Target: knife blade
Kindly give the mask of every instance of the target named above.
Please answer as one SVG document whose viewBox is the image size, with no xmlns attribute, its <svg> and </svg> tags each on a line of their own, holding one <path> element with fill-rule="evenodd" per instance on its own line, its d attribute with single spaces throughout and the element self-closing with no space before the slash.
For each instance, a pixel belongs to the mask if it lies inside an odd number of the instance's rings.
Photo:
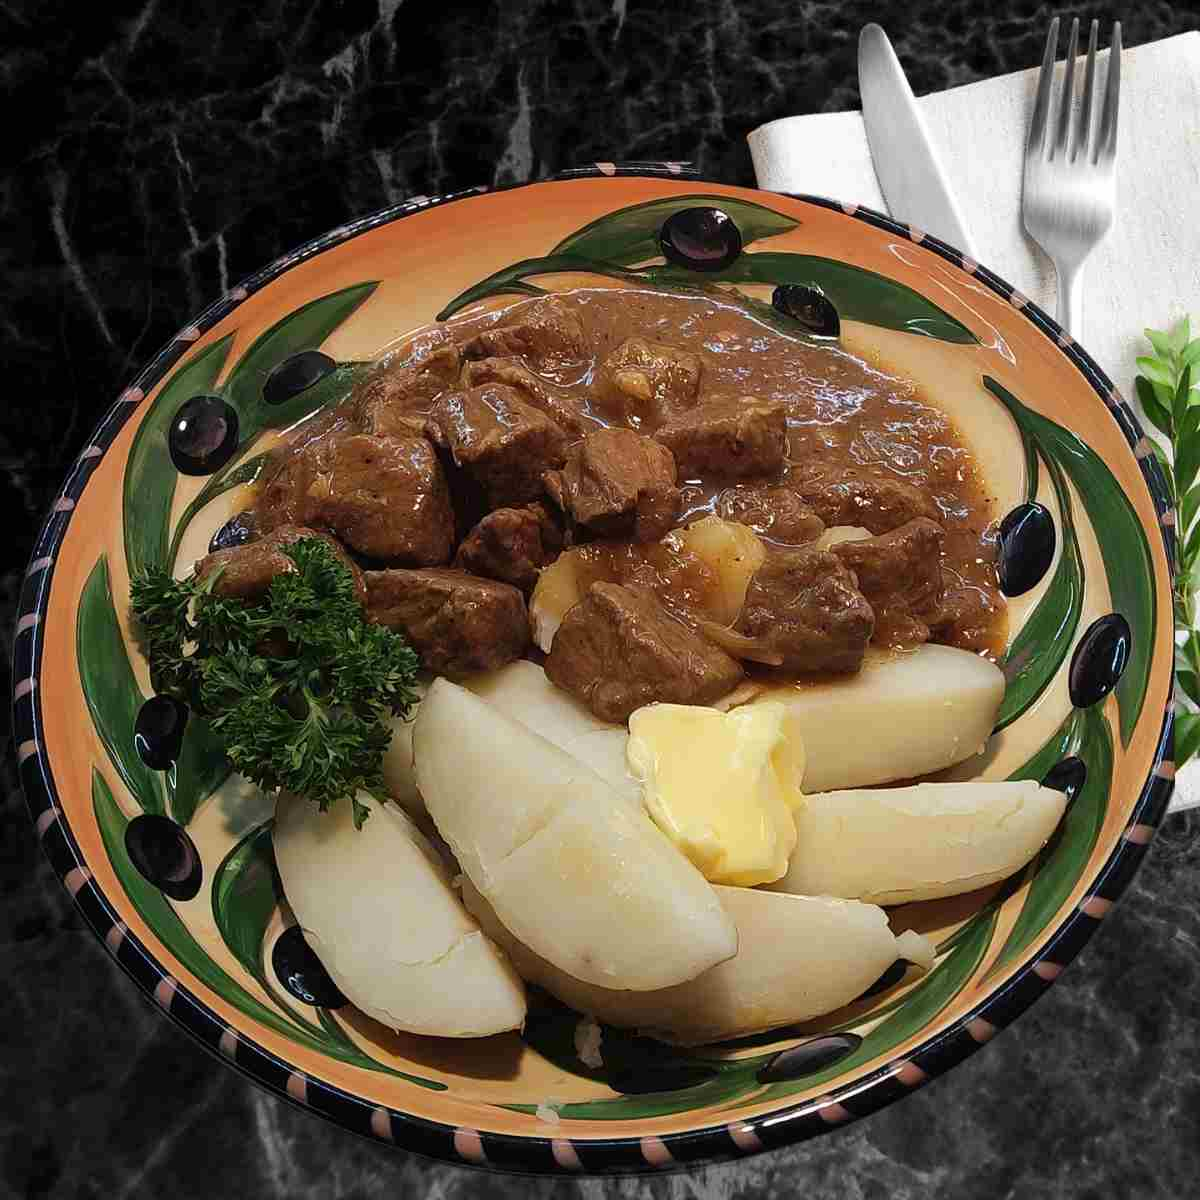
<svg viewBox="0 0 1200 1200">
<path fill-rule="evenodd" d="M 892 216 L 911 223 L 977 259 L 976 251 L 913 93 L 889 39 L 881 26 L 873 23 L 862 28 L 859 41 L 858 66 L 862 113 L 876 175 Z"/>
</svg>

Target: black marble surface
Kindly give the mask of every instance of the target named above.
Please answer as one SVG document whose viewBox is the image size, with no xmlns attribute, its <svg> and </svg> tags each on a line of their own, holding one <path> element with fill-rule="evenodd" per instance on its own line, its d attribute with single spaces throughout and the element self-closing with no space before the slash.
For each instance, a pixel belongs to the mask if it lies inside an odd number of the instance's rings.
<svg viewBox="0 0 1200 1200">
<path fill-rule="evenodd" d="M 6 393 L 0 407 L 0 508 L 7 528 L 0 559 L 1 629 L 10 638 L 18 581 L 43 510 L 101 412 L 139 365 L 212 296 L 297 242 L 406 195 L 537 177 L 595 158 L 692 159 L 712 178 L 751 183 L 745 132 L 771 117 L 855 105 L 855 35 L 867 19 L 885 22 L 919 92 L 1035 64 L 1050 11 L 1045 4 L 850 0 L 442 0 L 72 3 L 62 0 L 0 0 L 0 66 L 9 149 L 0 153 L 0 328 Z M 753 1160 L 669 1178 L 571 1183 L 506 1179 L 433 1163 L 358 1140 L 259 1091 L 180 1034 L 128 982 L 85 928 L 39 853 L 17 792 L 11 747 L 5 747 L 0 846 L 0 1195 L 36 1197 L 533 1196 L 902 1198 L 913 1197 L 1179 1197 L 1196 1194 L 1200 1162 L 1200 812 L 1169 818 L 1138 880 L 1089 947 L 1033 1012 L 964 1065 L 879 1115 L 816 1142 Z M 1195 27 L 1195 3 L 1146 0 L 1123 11 L 1127 45 Z"/>
</svg>

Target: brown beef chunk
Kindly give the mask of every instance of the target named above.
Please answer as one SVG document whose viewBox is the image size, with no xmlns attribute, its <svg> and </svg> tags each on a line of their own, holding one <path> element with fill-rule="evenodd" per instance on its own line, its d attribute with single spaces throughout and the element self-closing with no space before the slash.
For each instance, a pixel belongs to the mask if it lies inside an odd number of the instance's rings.
<svg viewBox="0 0 1200 1200">
<path fill-rule="evenodd" d="M 553 560 L 565 549 L 573 544 L 572 536 L 562 512 L 548 500 L 542 500 L 524 507 L 538 519 L 543 547 L 547 556 L 547 563 Z"/>
<path fill-rule="evenodd" d="M 673 526 L 679 498 L 674 460 L 668 448 L 629 429 L 611 428 L 591 432 L 569 449 L 564 469 L 546 474 L 545 489 L 565 513 L 600 537 L 633 537 L 640 541 L 657 541 Z"/>
<path fill-rule="evenodd" d="M 205 579 L 218 569 L 222 572 L 213 587 L 214 595 L 251 600 L 264 594 L 276 575 L 295 571 L 295 565 L 282 549 L 303 538 L 316 538 L 329 545 L 339 559 L 351 572 L 356 593 L 361 603 L 366 603 L 366 590 L 361 570 L 349 557 L 340 543 L 326 533 L 293 525 L 283 525 L 251 543 L 210 553 L 196 563 L 195 574 L 198 579 Z"/>
<path fill-rule="evenodd" d="M 538 503 L 519 508 L 503 508 L 495 510 L 481 519 L 469 533 L 459 547 L 453 565 L 469 573 L 509 583 L 527 593 L 535 586 L 540 569 L 555 558 L 562 548 L 562 533 L 545 505 Z"/>
<path fill-rule="evenodd" d="M 298 453 L 311 443 L 327 437 L 334 433 L 350 433 L 358 431 L 352 406 L 347 403 L 327 408 L 304 421 L 269 451 L 268 462 L 259 478 L 267 478 L 270 472 L 294 454 Z"/>
<path fill-rule="evenodd" d="M 405 634 L 426 669 L 437 674 L 461 674 L 494 669 L 520 658 L 530 640 L 525 600 L 516 588 L 494 580 L 482 579 L 454 569 L 431 569 L 367 571 L 368 619 Z"/>
<path fill-rule="evenodd" d="M 992 637 L 997 612 L 1000 606 L 995 596 L 977 587 L 965 584 L 946 589 L 937 613 L 927 620 L 934 641 L 977 653 L 995 652 Z"/>
<path fill-rule="evenodd" d="M 454 545 L 454 519 L 447 482 L 432 446 L 425 438 L 394 438 L 336 432 L 312 442 L 284 462 L 282 469 L 265 484 L 256 509 L 261 528 L 268 531 L 285 524 L 309 525 L 330 530 L 353 549 L 368 557 L 418 565 L 439 565 L 449 560 Z"/>
<path fill-rule="evenodd" d="M 735 478 L 775 474 L 781 467 L 787 451 L 787 430 L 784 404 L 776 401 L 763 401 L 750 397 L 714 399 L 692 409 L 675 415 L 658 429 L 654 437 L 672 451 L 680 477 L 693 478 L 709 474 Z"/>
<path fill-rule="evenodd" d="M 492 508 L 536 500 L 543 492 L 542 476 L 545 471 L 562 466 L 566 453 L 567 436 L 549 417 L 523 400 L 515 389 L 501 384 L 486 384 L 461 392 L 449 392 L 440 397 L 431 411 L 428 428 L 431 437 L 449 451 L 456 465 L 464 469 L 480 486 Z"/>
<path fill-rule="evenodd" d="M 615 395 L 618 409 L 633 424 L 649 423 L 657 425 L 696 403 L 702 364 L 696 354 L 636 337 L 626 340 L 606 357 L 600 367 L 599 378 L 603 386 Z"/>
<path fill-rule="evenodd" d="M 856 576 L 859 589 L 871 605 L 876 617 L 875 642 L 884 645 L 917 645 L 930 638 L 929 622 L 940 612 L 943 589 L 941 555 L 944 533 L 940 526 L 926 518 L 918 518 L 886 534 L 837 544 L 830 549 Z"/>
<path fill-rule="evenodd" d="M 397 362 L 386 362 L 369 374 L 352 395 L 351 401 L 359 427 L 366 433 L 388 436 L 423 436 L 425 417 L 437 396 L 456 383 L 460 367 L 460 352 L 452 342 L 443 341 L 425 345 L 422 352 L 412 354 Z"/>
<path fill-rule="evenodd" d="M 863 468 L 829 467 L 822 464 L 814 464 L 790 471 L 786 481 L 828 526 L 845 525 L 866 527 L 874 534 L 886 533 L 918 517 L 937 521 L 941 514 L 932 498 L 914 485 L 894 476 L 873 473 Z"/>
<path fill-rule="evenodd" d="M 800 497 L 797 492 L 786 484 L 761 486 L 743 484 L 723 490 L 717 501 L 717 514 L 728 520 L 745 524 L 759 535 L 772 541 L 789 545 L 800 545 L 816 539 L 824 530 L 824 522 Z"/>
<path fill-rule="evenodd" d="M 749 584 L 741 614 L 733 627 L 735 631 L 755 640 L 778 656 L 783 669 L 800 672 L 857 672 L 876 624 L 871 607 L 856 586 L 853 574 L 830 552 L 812 549 L 772 550 Z"/>
<path fill-rule="evenodd" d="M 651 592 L 599 581 L 565 614 L 545 663 L 546 674 L 553 682 L 585 703 L 603 721 L 624 722 L 634 710 L 648 703 L 662 701 L 688 704 L 707 704 L 730 692 L 742 679 L 744 671 L 735 659 L 671 616 Z"/>
<path fill-rule="evenodd" d="M 461 348 L 465 358 L 509 357 L 524 357 L 535 362 L 567 362 L 585 358 L 587 353 L 582 326 L 577 315 L 557 296 L 548 296 L 517 305 L 502 318 L 503 323 L 489 326 L 469 339 Z"/>
<path fill-rule="evenodd" d="M 476 361 L 468 361 L 463 366 L 461 374 L 462 387 L 469 389 L 488 383 L 500 383 L 516 389 L 532 406 L 541 410 L 571 438 L 581 437 L 585 429 L 594 427 L 592 423 L 582 419 L 577 406 L 554 390 L 548 383 L 540 378 L 521 360 L 509 358 L 487 358 Z"/>
</svg>

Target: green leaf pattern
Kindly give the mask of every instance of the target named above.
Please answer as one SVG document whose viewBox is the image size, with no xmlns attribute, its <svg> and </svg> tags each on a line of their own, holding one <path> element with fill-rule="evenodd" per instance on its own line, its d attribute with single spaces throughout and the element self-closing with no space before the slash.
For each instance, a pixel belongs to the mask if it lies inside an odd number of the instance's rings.
<svg viewBox="0 0 1200 1200">
<path fill-rule="evenodd" d="M 174 567 L 182 538 L 194 517 L 211 502 L 235 487 L 255 482 L 266 463 L 269 454 L 264 452 L 236 464 L 231 463 L 209 479 L 202 489 L 185 508 L 175 528 L 166 560 Z"/>
<path fill-rule="evenodd" d="M 1007 965 L 1041 934 L 1074 889 L 1095 846 L 1105 818 L 1112 779 L 1113 743 L 1108 721 L 1098 707 L 1073 711 L 1056 737 L 1012 777 L 1040 780 L 1064 753 L 1078 753 L 1088 769 L 1084 786 L 1069 806 L 1060 826 L 1030 869 L 1032 879 L 1023 907 L 993 967 L 993 972 Z"/>
<path fill-rule="evenodd" d="M 1037 446 L 1047 462 L 1054 462 L 1070 477 L 1088 513 L 1100 550 L 1115 611 L 1125 616 L 1132 630 L 1139 631 L 1133 640 L 1129 661 L 1116 688 L 1122 744 L 1127 745 L 1139 718 L 1148 685 L 1156 622 L 1154 574 L 1146 534 L 1129 500 L 1103 461 L 1077 435 L 1022 404 L 1015 396 L 989 375 L 983 378 L 984 386 L 1006 406 L 1021 429 Z"/>
<path fill-rule="evenodd" d="M 433 1081 L 396 1070 L 371 1058 L 355 1044 L 327 1010 L 315 1007 L 316 1023 L 300 1015 L 293 1004 L 282 996 L 267 972 L 264 957 L 267 930 L 278 912 L 280 897 L 276 889 L 277 876 L 271 835 L 273 822 L 266 822 L 246 834 L 227 856 L 218 869 L 212 885 L 212 907 L 215 922 L 223 940 L 240 964 L 294 1023 L 324 1045 L 327 1053 L 340 1060 L 367 1069 L 379 1071 L 428 1087 L 439 1087 Z"/>
<path fill-rule="evenodd" d="M 671 196 L 629 207 L 605 215 L 567 236 L 550 251 L 550 255 L 567 255 L 626 266 L 631 266 L 660 256 L 658 233 L 664 221 L 676 212 L 699 207 L 719 207 L 735 222 L 745 245 L 791 231 L 800 221 L 759 204 L 726 196 L 703 194 L 694 194 L 682 197 Z"/>
<path fill-rule="evenodd" d="M 158 814 L 165 813 L 165 797 L 160 775 L 143 763 L 135 748 L 135 721 L 145 698 L 137 684 L 113 604 L 107 558 L 100 556 L 81 592 L 77 615 L 77 658 L 82 688 L 92 720 L 119 775 L 144 812 Z"/>
<path fill-rule="evenodd" d="M 176 473 L 170 457 L 167 440 L 168 431 L 179 406 L 195 395 L 213 393 L 215 381 L 223 366 L 233 339 L 231 333 L 195 355 L 174 372 L 165 384 L 137 429 L 126 466 L 123 493 L 123 526 L 127 568 L 130 578 L 149 567 L 162 566 L 166 560 L 170 511 L 176 483 Z"/>
<path fill-rule="evenodd" d="M 263 388 L 273 368 L 296 352 L 318 347 L 354 312 L 371 296 L 378 286 L 378 282 L 368 282 L 349 287 L 314 300 L 284 317 L 258 337 L 233 368 L 223 390 L 229 402 L 239 414 L 239 434 L 242 445 L 251 444 L 264 430 L 288 427 L 330 401 L 330 390 L 346 392 L 347 372 L 352 372 L 356 364 L 342 364 L 342 380 L 334 380 L 337 372 L 279 406 L 268 404 L 263 394 Z"/>
<path fill-rule="evenodd" d="M 1012 723 L 1036 702 L 1059 670 L 1069 651 L 1077 629 L 1082 609 L 1084 584 L 1084 571 L 1074 524 L 1071 498 L 1060 466 L 1053 460 L 1046 460 L 1059 508 L 1061 547 L 1058 564 L 1047 590 L 1010 645 L 1002 664 L 1006 678 L 1006 689 L 995 727 L 997 731 Z"/>
<path fill-rule="evenodd" d="M 869 270 L 819 256 L 762 251 L 742 253 L 727 269 L 701 275 L 676 266 L 646 261 L 659 256 L 657 231 L 668 215 L 683 208 L 717 204 L 737 222 L 745 245 L 794 229 L 798 222 L 763 206 L 722 196 L 697 195 L 667 198 L 610 213 L 566 237 L 543 257 L 524 260 L 499 270 L 452 299 L 437 316 L 444 320 L 472 303 L 496 295 L 527 290 L 529 277 L 566 272 L 597 274 L 630 282 L 688 290 L 705 289 L 716 283 L 803 284 L 821 289 L 833 302 L 843 318 L 962 344 L 977 344 L 977 340 L 967 327 L 908 286 Z M 776 324 L 785 320 L 768 308 L 763 315 Z M 631 270 L 635 263 L 647 264 Z"/>
<path fill-rule="evenodd" d="M 178 961 L 204 984 L 252 1020 L 302 1046 L 353 1065 L 400 1075 L 410 1082 L 435 1090 L 445 1090 L 442 1083 L 396 1072 L 369 1059 L 351 1044 L 350 1050 L 338 1045 L 324 1033 L 319 1034 L 265 1004 L 230 976 L 197 941 L 164 895 L 143 877 L 130 860 L 125 848 L 125 831 L 129 820 L 116 802 L 106 782 L 98 771 L 93 771 L 93 809 L 107 855 L 121 885 L 133 906 L 154 934 Z"/>
<path fill-rule="evenodd" d="M 194 713 L 189 716 L 178 761 L 166 774 L 165 778 L 169 800 L 170 815 L 181 825 L 188 825 L 200 804 L 211 796 L 230 775 L 231 766 L 224 752 L 223 743 L 217 738 L 207 720 Z"/>
</svg>

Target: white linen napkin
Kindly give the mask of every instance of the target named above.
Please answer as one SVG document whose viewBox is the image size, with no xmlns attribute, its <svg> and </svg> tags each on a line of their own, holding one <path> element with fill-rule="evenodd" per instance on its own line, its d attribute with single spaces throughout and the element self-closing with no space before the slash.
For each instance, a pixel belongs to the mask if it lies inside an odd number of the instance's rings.
<svg viewBox="0 0 1200 1200">
<path fill-rule="evenodd" d="M 1135 407 L 1136 356 L 1150 351 L 1143 334 L 1144 327 L 1164 328 L 1189 313 L 1200 332 L 1200 34 L 1195 31 L 1126 50 L 1122 56 L 1118 156 L 1118 211 L 1112 232 L 1085 264 L 1081 322 L 1073 332 Z M 1039 73 L 1035 68 L 923 97 L 918 101 L 978 251 L 978 259 L 1053 315 L 1057 306 L 1054 266 L 1025 231 L 1020 218 L 1023 154 Z M 816 194 L 887 210 L 876 178 L 860 112 L 782 118 L 756 129 L 747 137 L 759 187 L 770 190 Z M 1179 773 L 1172 811 L 1200 805 L 1200 765 L 1198 761 Z M 892 213 L 896 218 L 922 225 L 920 213 Z"/>
</svg>

